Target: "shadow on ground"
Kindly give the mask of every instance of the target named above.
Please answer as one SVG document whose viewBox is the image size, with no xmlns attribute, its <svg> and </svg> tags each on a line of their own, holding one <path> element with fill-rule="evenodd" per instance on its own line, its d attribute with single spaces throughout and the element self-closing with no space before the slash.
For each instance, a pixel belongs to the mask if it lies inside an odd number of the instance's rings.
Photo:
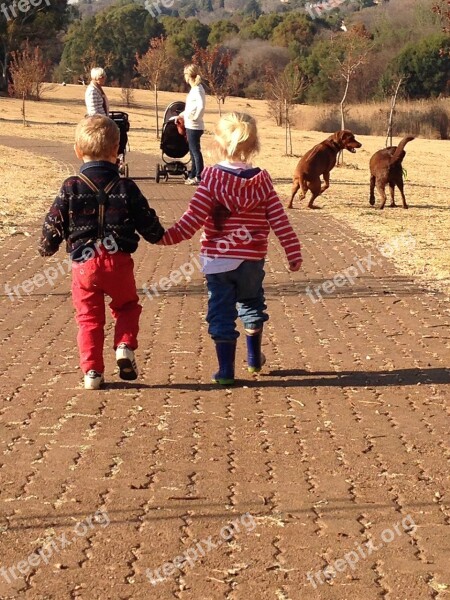
<svg viewBox="0 0 450 600">
<path fill-rule="evenodd" d="M 362 276 L 357 278 L 354 285 L 347 284 L 341 288 L 335 287 L 331 293 L 324 294 L 322 286 L 325 282 L 332 282 L 332 278 L 319 278 L 315 279 L 309 278 L 308 281 L 265 282 L 264 289 L 266 298 L 271 301 L 277 300 L 282 296 L 306 296 L 313 304 L 321 300 L 329 300 L 340 298 L 384 297 L 389 296 L 397 297 L 394 302 L 399 302 L 401 297 L 416 296 L 429 291 L 425 286 L 417 283 L 406 277 L 396 275 L 377 278 L 372 276 Z M 176 297 L 204 295 L 206 293 L 204 280 L 200 280 L 174 285 L 168 289 L 164 290 L 159 286 L 159 280 L 145 282 L 146 288 L 138 288 L 138 294 L 156 300 L 160 297 Z M 58 296 L 70 296 L 70 292 L 33 293 L 25 294 L 20 288 L 18 297 L 16 292 L 12 291 L 13 298 L 5 293 L 0 294 L 0 298 L 8 297 L 12 300 L 26 301 L 28 299 Z M 160 277 L 166 281 L 168 281 L 168 277 Z M 440 292 L 432 292 L 437 296 Z"/>
<path fill-rule="evenodd" d="M 371 371 L 344 371 L 340 372 L 330 371 L 308 371 L 300 369 L 282 370 L 274 370 L 259 374 L 258 379 L 252 380 L 236 380 L 235 387 L 262 388 L 279 387 L 277 388 L 300 387 L 367 387 L 406 386 L 422 384 L 450 384 L 450 369 L 444 368 L 411 368 L 409 369 L 402 369 Z M 145 386 L 154 389 L 166 389 L 216 391 L 221 388 L 216 384 L 210 383 L 203 384 L 199 383 L 167 383 L 169 384 Z M 271 380 L 270 377 L 277 377 Z"/>
</svg>

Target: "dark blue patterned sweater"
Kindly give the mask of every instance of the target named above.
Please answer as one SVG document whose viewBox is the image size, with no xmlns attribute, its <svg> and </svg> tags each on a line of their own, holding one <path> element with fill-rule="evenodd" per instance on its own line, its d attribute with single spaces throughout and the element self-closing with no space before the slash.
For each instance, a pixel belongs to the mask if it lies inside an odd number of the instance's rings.
<svg viewBox="0 0 450 600">
<path fill-rule="evenodd" d="M 65 180 L 45 219 L 38 252 L 43 256 L 51 256 L 57 251 L 62 241 L 66 240 L 67 251 L 75 261 L 83 260 L 83 249 L 94 248 L 98 237 L 98 220 L 99 206 L 96 193 L 89 188 L 78 176 L 72 176 Z M 119 250 L 130 254 L 136 251 L 140 235 L 150 243 L 157 243 L 165 232 L 155 212 L 150 206 L 136 184 L 130 179 L 122 177 L 114 187 L 109 195 L 105 208 L 104 237 L 112 237 Z M 99 188 L 103 188 L 119 175 L 117 166 L 107 161 L 93 161 L 84 164 L 79 171 L 85 175 Z"/>
</svg>

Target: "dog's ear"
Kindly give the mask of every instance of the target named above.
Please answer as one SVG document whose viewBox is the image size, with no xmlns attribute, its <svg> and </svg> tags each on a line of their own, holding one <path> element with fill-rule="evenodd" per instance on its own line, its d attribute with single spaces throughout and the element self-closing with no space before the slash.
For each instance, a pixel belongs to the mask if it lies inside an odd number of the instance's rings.
<svg viewBox="0 0 450 600">
<path fill-rule="evenodd" d="M 342 133 L 342 138 L 341 138 L 343 142 L 346 141 L 353 140 L 354 138 L 354 134 L 349 130 L 344 130 L 340 133 Z"/>
</svg>

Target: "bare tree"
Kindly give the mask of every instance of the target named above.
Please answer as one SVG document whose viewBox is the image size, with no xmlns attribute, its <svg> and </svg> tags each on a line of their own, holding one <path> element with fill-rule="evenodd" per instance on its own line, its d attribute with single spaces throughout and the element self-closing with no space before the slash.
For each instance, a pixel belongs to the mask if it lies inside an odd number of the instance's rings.
<svg viewBox="0 0 450 600">
<path fill-rule="evenodd" d="M 224 104 L 226 98 L 230 93 L 232 85 L 232 78 L 229 69 L 232 59 L 230 50 L 219 45 L 216 45 L 211 48 L 204 49 L 195 44 L 195 53 L 193 57 L 192 62 L 200 67 L 203 79 L 208 87 L 210 92 L 215 98 L 218 105 L 219 115 L 221 115 L 221 103 Z"/>
<path fill-rule="evenodd" d="M 433 6 L 433 11 L 441 17 L 443 31 L 450 34 L 450 0 L 441 0 Z"/>
<path fill-rule="evenodd" d="M 341 34 L 336 42 L 337 48 L 337 52 L 335 58 L 337 65 L 336 78 L 343 79 L 345 83 L 342 97 L 340 103 L 341 129 L 345 129 L 346 102 L 349 89 L 352 80 L 360 68 L 367 62 L 369 54 L 373 47 L 367 32 L 364 26 L 355 26 L 346 32 Z M 338 157 L 338 162 L 341 162 L 343 152 L 341 151 Z"/>
<path fill-rule="evenodd" d="M 388 143 L 391 147 L 393 144 L 393 124 L 395 112 L 395 108 L 397 99 L 401 86 L 404 82 L 404 76 L 400 76 L 393 92 L 391 99 L 391 106 L 388 121 L 388 127 L 386 141 L 385 145 L 388 146 Z"/>
<path fill-rule="evenodd" d="M 32 97 L 39 100 L 41 93 L 47 68 L 43 59 L 41 49 L 37 46 L 32 48 L 27 40 L 24 44 L 22 50 L 11 52 L 9 68 L 12 83 L 10 92 L 16 97 L 22 99 L 22 109 L 21 109 L 24 127 L 27 125 L 26 119 L 25 104 L 26 100 Z"/>
<path fill-rule="evenodd" d="M 8 77 L 9 65 L 13 48 L 19 48 L 23 40 L 26 39 L 26 32 L 31 30 L 31 24 L 39 13 L 48 9 L 49 2 L 27 2 L 24 8 L 20 7 L 18 11 L 16 3 L 5 3 L 10 6 L 9 13 L 5 4 L 2 4 L 2 14 L 1 19 L 5 19 L 0 25 L 0 44 L 2 51 L 0 59 L 0 89 L 5 90 L 8 88 Z"/>
<path fill-rule="evenodd" d="M 128 73 L 124 80 L 123 85 L 121 89 L 121 97 L 123 102 L 127 108 L 133 106 L 135 100 L 134 95 L 135 89 L 134 82 Z"/>
<path fill-rule="evenodd" d="M 307 85 L 305 77 L 300 73 L 299 69 L 289 69 L 287 66 L 282 73 L 276 73 L 272 68 L 267 68 L 265 78 L 266 98 L 268 103 L 269 115 L 275 118 L 276 124 L 279 126 L 285 125 L 285 153 L 288 157 L 292 155 L 292 144 L 291 129 L 293 112 L 301 94 L 305 89 Z"/>
<path fill-rule="evenodd" d="M 267 67 L 265 75 L 265 95 L 268 106 L 268 110 L 269 116 L 275 120 L 276 125 L 280 127 L 283 125 L 284 105 L 284 88 L 282 82 L 284 76 L 284 72 L 280 73 L 276 73 L 272 67 Z"/>
<path fill-rule="evenodd" d="M 121 95 L 123 102 L 126 106 L 128 108 L 133 106 L 134 102 L 134 88 L 130 85 L 121 88 Z"/>
<path fill-rule="evenodd" d="M 159 131 L 158 96 L 158 90 L 162 75 L 169 64 L 171 59 L 168 53 L 167 44 L 167 40 L 162 36 L 151 39 L 148 51 L 144 55 L 140 56 L 136 55 L 136 70 L 146 81 L 149 87 L 154 89 L 155 103 L 156 129 L 156 136 L 158 140 L 160 136 Z"/>
<path fill-rule="evenodd" d="M 350 30 L 346 33 L 341 35 L 341 46 L 343 50 L 341 57 L 337 56 L 336 60 L 338 64 L 337 76 L 344 79 L 345 85 L 343 95 L 340 102 L 341 122 L 341 129 L 345 129 L 345 107 L 350 84 L 356 72 L 367 62 L 368 56 L 372 48 L 367 36 L 358 29 L 355 28 Z"/>
<path fill-rule="evenodd" d="M 450 0 L 439 0 L 432 8 L 433 12 L 435 12 L 440 18 L 442 26 L 442 29 L 444 33 L 450 34 Z M 450 53 L 449 49 L 441 48 L 440 51 L 440 55 L 443 56 Z"/>
</svg>

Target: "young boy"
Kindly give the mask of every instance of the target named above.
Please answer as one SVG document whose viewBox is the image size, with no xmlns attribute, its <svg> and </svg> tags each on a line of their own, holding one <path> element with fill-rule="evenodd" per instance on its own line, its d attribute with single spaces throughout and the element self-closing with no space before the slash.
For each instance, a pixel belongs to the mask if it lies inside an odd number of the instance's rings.
<svg viewBox="0 0 450 600">
<path fill-rule="evenodd" d="M 64 238 L 72 261 L 72 295 L 78 327 L 78 343 L 81 368 L 84 374 L 85 389 L 99 389 L 104 381 L 103 353 L 105 314 L 105 294 L 111 297 L 110 308 L 115 321 L 114 347 L 121 379 L 134 380 L 139 376 L 134 354 L 138 344 L 139 317 L 142 309 L 138 301 L 131 254 L 136 251 L 139 239 L 136 231 L 149 242 L 155 244 L 162 238 L 164 231 L 155 212 L 132 180 L 119 177 L 116 162 L 120 135 L 117 125 L 108 117 L 96 115 L 83 119 L 77 126 L 75 136 L 75 154 L 84 163 L 78 175 L 67 178 L 45 219 L 39 249 L 41 256 L 51 256 L 56 252 Z"/>
</svg>

